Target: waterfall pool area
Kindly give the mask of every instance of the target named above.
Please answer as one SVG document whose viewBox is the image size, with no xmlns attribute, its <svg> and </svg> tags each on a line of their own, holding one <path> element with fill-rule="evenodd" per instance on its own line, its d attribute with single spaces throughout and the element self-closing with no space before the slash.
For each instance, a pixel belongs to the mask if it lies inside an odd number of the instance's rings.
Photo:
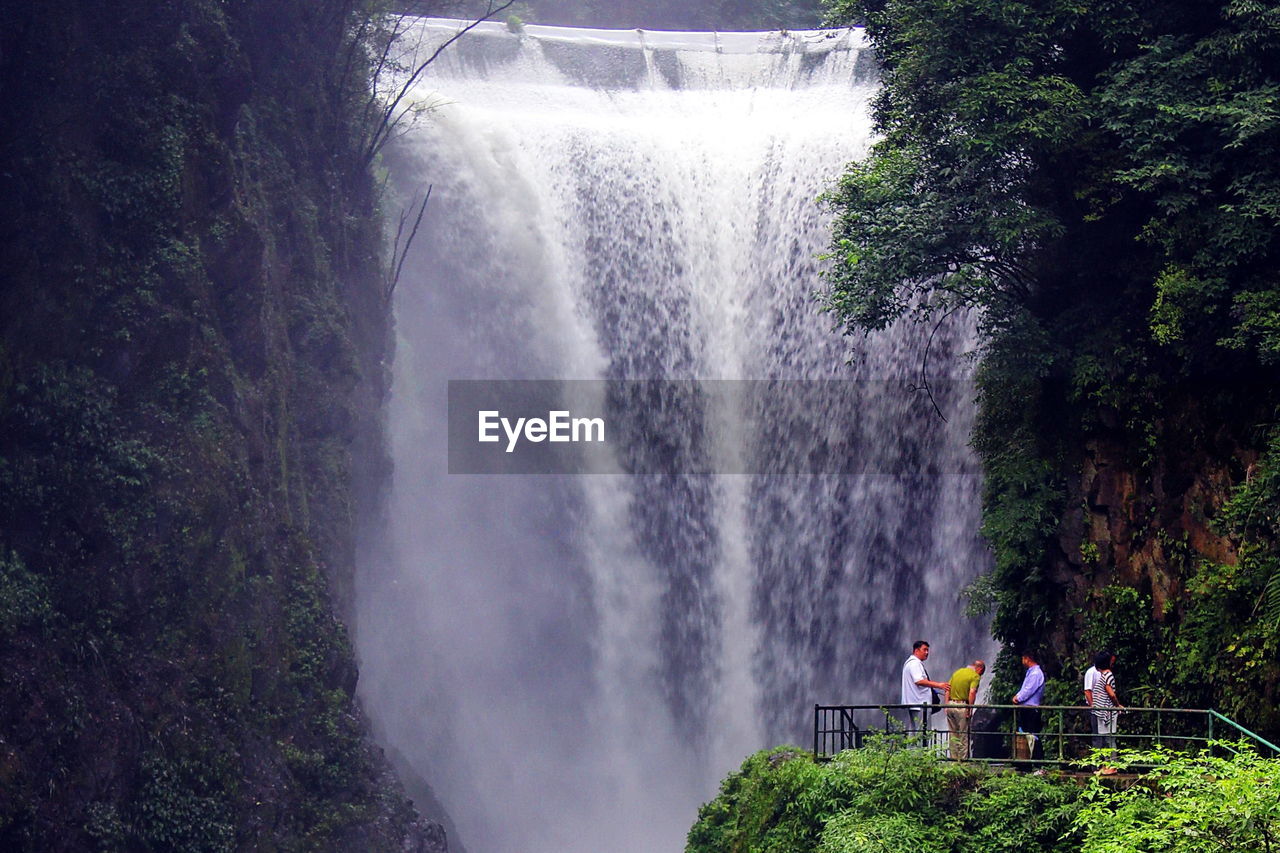
<svg viewBox="0 0 1280 853">
<path fill-rule="evenodd" d="M 985 622 L 965 616 L 961 591 L 991 559 L 978 535 L 981 476 L 967 442 L 975 410 L 968 353 L 976 344 L 973 319 L 957 315 L 929 339 L 933 326 L 899 326 L 869 337 L 843 338 L 815 298 L 830 227 L 819 197 L 873 141 L 870 107 L 877 85 L 874 60 L 860 30 L 725 34 L 582 30 L 483 24 L 443 51 L 411 93 L 425 111 L 384 158 L 406 207 L 430 185 L 433 194 L 394 294 L 396 348 L 387 422 L 392 474 L 383 535 L 365 541 L 353 628 L 361 669 L 360 696 L 381 741 L 433 787 L 468 853 L 674 853 L 719 780 L 757 748 L 809 739 L 814 704 L 898 702 L 899 670 L 915 638 L 931 642 L 937 679 L 992 648 Z M 447 413 L 450 380 L 589 380 L 595 401 L 662 445 L 600 450 L 603 473 L 450 474 Z M 813 382 L 839 380 L 849 391 L 783 411 L 710 402 L 716 395 L 668 394 L 662 402 L 617 390 L 636 380 Z M 855 474 L 813 469 L 815 452 L 894 461 Z M 413 35 L 423 57 L 464 23 L 423 19 Z M 706 474 L 694 463 L 710 454 L 735 456 L 747 474 Z M 665 453 L 665 473 L 631 475 L 645 452 Z M 826 444 L 795 440 L 801 433 L 830 435 Z M 923 364 L 934 396 L 918 393 Z"/>
</svg>

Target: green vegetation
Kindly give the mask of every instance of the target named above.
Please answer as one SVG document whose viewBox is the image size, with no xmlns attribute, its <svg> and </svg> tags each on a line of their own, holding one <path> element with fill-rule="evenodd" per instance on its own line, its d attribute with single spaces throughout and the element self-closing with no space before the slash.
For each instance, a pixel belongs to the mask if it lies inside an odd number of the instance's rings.
<svg viewBox="0 0 1280 853">
<path fill-rule="evenodd" d="M 687 853 L 921 853 L 1143 853 L 1147 851 L 1268 850 L 1280 834 L 1279 764 L 1245 751 L 1225 758 L 1122 751 L 1119 766 L 1160 764 L 1134 783 L 1056 773 L 1039 776 L 940 761 L 924 750 L 903 749 L 891 740 L 864 749 L 843 752 L 827 763 L 815 763 L 807 752 L 789 746 L 755 754 L 723 782 L 718 797 L 703 806 L 688 838 Z"/>
<path fill-rule="evenodd" d="M 972 440 L 986 468 L 983 531 L 995 554 L 993 571 L 970 591 L 975 608 L 992 612 L 994 636 L 1012 646 L 1046 646 L 1050 671 L 1071 682 L 1099 646 L 1118 647 L 1120 685 L 1151 704 L 1221 707 L 1253 726 L 1277 732 L 1277 642 L 1280 637 L 1280 494 L 1273 472 L 1280 463 L 1275 427 L 1280 406 L 1280 108 L 1280 19 L 1272 5 L 1240 0 L 1205 3 L 1174 0 L 1029 4 L 976 0 L 836 0 L 832 14 L 845 20 L 865 19 L 885 76 L 874 114 L 883 137 L 866 160 L 854 165 L 827 198 L 836 215 L 826 305 L 851 334 L 903 321 L 931 324 L 953 312 L 971 312 L 983 331 L 978 381 L 979 417 Z"/>
<path fill-rule="evenodd" d="M 923 750 L 905 749 L 892 740 L 868 748 L 843 752 L 827 763 L 815 763 L 807 752 L 792 747 L 756 753 L 722 783 L 719 797 L 701 808 L 697 822 L 689 833 L 687 853 L 716 853 L 778 850 L 799 853 L 958 851 L 982 853 L 989 851 L 1073 851 L 1079 848 L 1072 829 L 1080 789 L 1073 781 L 1012 773 L 992 773 L 979 766 L 948 763 Z"/>
<path fill-rule="evenodd" d="M 1200 560 L 1187 585 L 1189 598 L 1176 652 L 1184 664 L 1177 674 L 1188 682 L 1197 677 L 1206 677 L 1216 688 L 1215 702 L 1224 713 L 1274 732 L 1280 727 L 1280 513 L 1280 431 L 1272 431 L 1263 454 L 1222 508 L 1219 524 L 1240 543 L 1235 563 Z M 1179 684 L 1190 692 L 1194 685 Z"/>
<path fill-rule="evenodd" d="M 196 0 L 61 5 L 42 1 L 8 6 L 0 36 L 1 190 L 9 215 L 0 231 L 0 261 L 8 276 L 0 300 L 0 698 L 0 848 L 9 849 L 213 850 L 244 849 L 401 849 L 421 833 L 414 814 L 365 735 L 353 695 L 356 671 L 341 615 L 354 551 L 356 452 L 378 471 L 377 415 L 388 330 L 379 210 L 366 155 L 377 128 L 370 91 L 385 32 L 378 9 L 363 3 L 286 0 L 249 4 Z"/>
<path fill-rule="evenodd" d="M 1275 795 L 1280 783 L 1280 763 L 1246 751 L 1224 757 L 1207 755 L 1175 756 L 1168 753 L 1121 751 L 1120 760 L 1113 763 L 1121 770 L 1132 764 L 1158 764 L 1160 768 L 1145 775 L 1140 785 L 1112 790 L 1094 785 L 1083 794 L 1077 822 L 1085 838 L 1081 850 L 1102 853 L 1155 850 L 1171 853 L 1201 853 L 1206 850 L 1259 851 L 1273 850 L 1280 835 L 1280 799 Z"/>
</svg>

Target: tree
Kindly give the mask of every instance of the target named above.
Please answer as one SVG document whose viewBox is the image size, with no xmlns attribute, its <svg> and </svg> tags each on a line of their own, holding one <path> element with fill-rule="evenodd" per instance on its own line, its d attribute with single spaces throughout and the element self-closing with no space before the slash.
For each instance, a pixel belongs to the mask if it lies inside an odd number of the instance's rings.
<svg viewBox="0 0 1280 853">
<path fill-rule="evenodd" d="M 1089 535 L 1081 522 L 1081 468 L 1089 447 L 1117 445 L 1116 459 L 1135 474 L 1127 525 L 1135 540 L 1169 537 L 1159 551 L 1175 592 L 1206 556 L 1179 542 L 1190 474 L 1169 474 L 1200 465 L 1243 480 L 1241 459 L 1264 450 L 1279 400 L 1276 366 L 1280 359 L 1280 88 L 1280 10 L 1253 0 L 1094 0 L 1009 3 L 1002 0 L 835 0 L 832 14 L 843 20 L 865 19 L 884 74 L 873 112 L 882 138 L 865 161 L 853 165 L 827 199 L 836 214 L 825 303 L 850 334 L 963 309 L 976 311 L 983 334 L 976 444 L 986 470 L 983 528 L 995 551 L 995 570 L 984 586 L 996 637 L 1014 644 L 1070 628 L 1070 573 L 1083 570 L 1081 555 L 1067 553 Z M 1217 533 L 1249 551 L 1249 529 L 1230 522 Z M 1134 566 L 1106 562 L 1099 569 L 1138 576 Z M 1183 599 L 1168 613 L 1171 621 L 1198 603 Z M 1265 538 L 1250 552 L 1275 554 L 1275 542 Z M 1226 496 L 1220 494 L 1202 510 L 1212 514 Z"/>
</svg>

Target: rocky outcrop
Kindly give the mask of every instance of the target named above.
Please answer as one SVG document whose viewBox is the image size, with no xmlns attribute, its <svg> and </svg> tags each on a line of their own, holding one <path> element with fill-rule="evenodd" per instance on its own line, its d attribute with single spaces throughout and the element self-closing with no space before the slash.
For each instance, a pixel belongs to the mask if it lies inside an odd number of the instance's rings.
<svg viewBox="0 0 1280 853">
<path fill-rule="evenodd" d="M 356 664 L 341 617 L 353 568 L 354 521 L 375 494 L 382 455 L 376 412 L 384 389 L 388 322 L 377 199 L 365 156 L 369 25 L 355 6 L 337 0 L 50 2 L 6 3 L 0 13 L 0 193 L 6 208 L 0 233 L 0 521 L 0 847 L 7 849 L 333 849 L 443 851 L 443 832 L 419 819 L 367 731 L 354 697 Z"/>
</svg>

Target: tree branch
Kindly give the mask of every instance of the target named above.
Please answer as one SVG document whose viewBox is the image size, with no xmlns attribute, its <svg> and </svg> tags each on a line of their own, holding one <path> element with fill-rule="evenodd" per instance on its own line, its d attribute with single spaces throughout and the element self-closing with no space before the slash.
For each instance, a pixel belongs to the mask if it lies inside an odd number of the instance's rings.
<svg viewBox="0 0 1280 853">
<path fill-rule="evenodd" d="M 457 32 L 437 47 L 425 61 L 420 64 L 398 89 L 383 111 L 381 119 L 366 147 L 362 160 L 367 164 L 372 161 L 409 109 L 397 111 L 413 86 L 433 61 L 447 48 L 478 25 L 513 5 L 516 0 L 507 0 L 496 7 L 493 0 L 489 0 L 487 12 Z"/>
<path fill-rule="evenodd" d="M 402 273 L 403 267 L 411 246 L 416 237 L 432 192 L 433 185 L 428 185 L 425 195 L 419 208 L 412 227 L 402 249 L 400 247 L 400 240 L 403 235 L 405 225 L 407 221 L 407 212 L 403 211 L 400 215 L 394 243 L 388 279 L 385 286 L 383 297 L 385 302 L 390 302 Z"/>
<path fill-rule="evenodd" d="M 927 376 L 927 363 L 934 338 L 942 325 L 950 315 L 962 307 L 967 307 L 962 303 L 954 306 L 946 312 L 942 316 L 933 327 L 927 340 L 922 358 L 920 372 L 920 385 L 911 384 L 907 387 L 913 392 L 924 391 L 927 395 L 937 414 L 944 423 L 948 422 L 932 393 L 932 389 Z"/>
</svg>

